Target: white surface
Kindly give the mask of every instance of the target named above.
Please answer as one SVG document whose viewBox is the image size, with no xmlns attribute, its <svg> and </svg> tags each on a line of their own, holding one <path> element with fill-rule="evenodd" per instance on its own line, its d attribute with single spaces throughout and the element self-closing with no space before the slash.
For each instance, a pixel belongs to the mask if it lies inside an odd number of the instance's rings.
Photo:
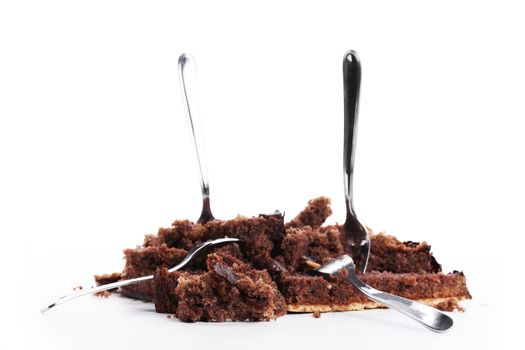
<svg viewBox="0 0 525 350">
<path fill-rule="evenodd" d="M 118 343 L 131 350 L 151 341 L 162 347 L 176 347 L 175 341 L 207 348 L 231 344 L 256 349 L 271 343 L 303 342 L 303 349 L 314 348 L 328 332 L 333 345 L 353 347 L 375 341 L 378 347 L 410 349 L 429 348 L 508 348 L 517 334 L 507 316 L 520 315 L 508 291 L 520 294 L 524 283 L 512 277 L 523 241 L 523 140 L 525 61 L 523 12 L 514 2 L 444 1 L 428 6 L 419 1 L 326 3 L 265 1 L 256 5 L 229 1 L 221 2 L 49 1 L 45 2 L 5 1 L 0 3 L 0 228 L 4 249 L 0 255 L 3 303 L 0 349 L 35 347 L 46 349 L 109 348 Z M 200 71 L 201 105 L 207 142 L 213 211 L 219 219 L 284 209 L 290 218 L 317 194 L 333 198 L 333 222 L 344 220 L 341 165 L 342 149 L 342 54 L 350 48 L 358 51 L 364 66 L 359 133 L 356 159 L 355 202 L 360 220 L 377 230 L 384 229 L 404 240 L 427 240 L 446 271 L 464 269 L 474 299 L 464 314 L 454 314 L 457 325 L 449 335 L 433 335 L 390 311 L 325 315 L 318 321 L 307 315 L 281 318 L 277 322 L 256 324 L 183 324 L 148 311 L 152 306 L 115 298 L 99 300 L 88 297 L 41 317 L 40 307 L 80 283 L 89 286 L 92 274 L 121 270 L 121 249 L 139 244 L 143 236 L 179 218 L 197 219 L 200 209 L 199 187 L 177 79 L 176 60 L 182 51 L 195 54 Z"/>
<path fill-rule="evenodd" d="M 492 311 L 486 306 L 472 305 L 466 314 L 454 314 L 455 328 L 445 335 L 433 333 L 390 310 L 322 314 L 321 319 L 316 319 L 310 314 L 287 315 L 274 322 L 260 323 L 184 323 L 155 312 L 152 304 L 133 301 L 119 297 L 112 297 L 108 300 L 98 300 L 92 297 L 81 302 L 45 315 L 37 323 L 37 334 L 47 342 L 55 344 L 59 341 L 64 346 L 70 348 L 93 348 L 100 345 L 100 339 L 105 339 L 104 348 L 118 348 L 120 344 L 133 344 L 133 348 L 186 348 L 194 346 L 198 348 L 208 348 L 212 346 L 217 349 L 246 348 L 280 348 L 289 343 L 296 349 L 327 348 L 340 346 L 343 339 L 356 338 L 348 348 L 375 349 L 387 343 L 390 348 L 406 348 L 406 341 L 410 342 L 409 348 L 441 349 L 447 347 L 468 348 L 474 338 L 492 331 L 490 325 L 482 319 Z M 80 317 L 76 316 L 74 325 L 64 329 L 64 325 L 71 324 L 72 315 L 84 315 Z M 128 337 L 134 337 L 134 342 L 129 341 Z"/>
</svg>

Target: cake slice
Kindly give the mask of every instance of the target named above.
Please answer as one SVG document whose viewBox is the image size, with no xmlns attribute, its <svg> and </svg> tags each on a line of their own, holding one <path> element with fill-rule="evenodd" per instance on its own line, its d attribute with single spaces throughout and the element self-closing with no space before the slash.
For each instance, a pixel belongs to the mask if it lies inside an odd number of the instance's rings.
<svg viewBox="0 0 525 350">
<path fill-rule="evenodd" d="M 368 309 L 382 307 L 382 305 L 369 299 L 352 286 L 350 282 L 343 278 L 326 278 L 297 273 L 292 274 L 285 274 L 281 279 L 281 290 L 288 306 L 288 312 L 313 312 L 348 311 Z M 376 289 L 434 306 L 444 311 L 462 310 L 457 302 L 471 298 L 466 286 L 465 276 L 461 273 L 455 272 L 450 274 L 436 273 L 408 273 L 372 272 L 361 275 L 360 279 L 365 283 Z"/>
</svg>

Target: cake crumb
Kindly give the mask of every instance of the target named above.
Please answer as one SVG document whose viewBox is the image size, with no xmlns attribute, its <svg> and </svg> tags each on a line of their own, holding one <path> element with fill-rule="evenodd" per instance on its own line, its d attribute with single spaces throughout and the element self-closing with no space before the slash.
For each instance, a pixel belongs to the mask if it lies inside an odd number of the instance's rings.
<svg viewBox="0 0 525 350">
<path fill-rule="evenodd" d="M 311 260 L 307 259 L 305 261 L 305 265 L 312 269 L 312 270 L 316 270 L 320 268 L 321 266 L 321 265 Z"/>
<path fill-rule="evenodd" d="M 99 297 L 108 298 L 112 293 L 110 291 L 104 290 L 106 291 L 102 291 L 94 293 L 95 296 Z"/>
<path fill-rule="evenodd" d="M 78 285 L 74 287 L 73 290 L 75 291 L 79 290 L 83 290 L 83 286 L 82 285 Z"/>
<path fill-rule="evenodd" d="M 450 298 L 437 304 L 434 307 L 438 309 L 438 310 L 451 312 L 455 310 L 460 311 L 458 312 L 463 312 L 465 311 L 463 307 L 459 305 L 458 300 L 454 298 Z"/>
<path fill-rule="evenodd" d="M 313 313 L 313 317 L 316 318 L 320 318 L 321 316 L 321 312 L 319 311 L 314 311 Z"/>
</svg>

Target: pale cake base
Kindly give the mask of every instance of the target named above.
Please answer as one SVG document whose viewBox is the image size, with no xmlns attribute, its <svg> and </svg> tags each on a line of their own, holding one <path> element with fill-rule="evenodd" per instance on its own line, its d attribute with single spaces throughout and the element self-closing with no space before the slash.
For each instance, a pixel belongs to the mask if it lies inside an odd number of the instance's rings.
<svg viewBox="0 0 525 350">
<path fill-rule="evenodd" d="M 288 312 L 304 313 L 319 312 L 327 312 L 350 311 L 358 311 L 368 309 L 385 308 L 384 305 L 370 300 L 370 301 L 364 303 L 362 302 L 351 303 L 342 305 L 330 305 L 320 304 L 314 305 L 288 304 Z M 468 298 L 466 297 L 445 297 L 443 298 L 435 298 L 417 299 L 418 302 L 434 307 L 444 303 L 451 303 L 458 305 L 458 309 L 461 310 L 458 303 Z"/>
</svg>

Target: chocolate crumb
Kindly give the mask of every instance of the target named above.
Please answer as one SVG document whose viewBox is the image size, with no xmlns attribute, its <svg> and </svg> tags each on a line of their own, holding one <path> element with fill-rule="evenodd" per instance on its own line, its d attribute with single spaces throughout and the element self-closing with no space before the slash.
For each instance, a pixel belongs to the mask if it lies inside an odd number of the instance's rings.
<svg viewBox="0 0 525 350">
<path fill-rule="evenodd" d="M 321 312 L 319 311 L 314 311 L 313 313 L 313 317 L 316 318 L 320 318 L 321 316 Z"/>
<path fill-rule="evenodd" d="M 102 291 L 94 293 L 94 295 L 98 297 L 107 298 L 112 294 L 111 292 L 106 290 L 107 291 Z"/>
</svg>

